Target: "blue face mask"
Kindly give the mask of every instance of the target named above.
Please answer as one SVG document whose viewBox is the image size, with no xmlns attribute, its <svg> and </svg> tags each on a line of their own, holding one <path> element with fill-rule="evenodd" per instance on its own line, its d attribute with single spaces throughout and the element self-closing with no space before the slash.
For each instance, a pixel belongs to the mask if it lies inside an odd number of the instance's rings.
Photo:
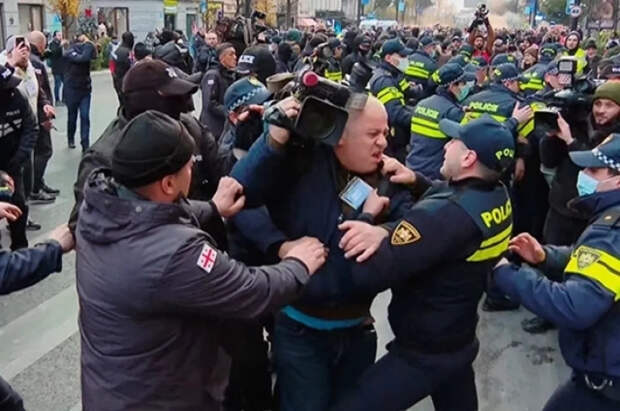
<svg viewBox="0 0 620 411">
<path fill-rule="evenodd" d="M 460 90 L 460 91 L 457 97 L 456 95 L 458 101 L 461 102 L 465 100 L 469 94 L 470 91 L 472 87 L 472 84 L 470 83 L 466 83 Z"/>
<path fill-rule="evenodd" d="M 583 171 L 579 171 L 576 185 L 578 193 L 580 197 L 590 195 L 596 192 L 596 189 L 599 183 L 599 181 L 592 177 L 587 174 Z"/>
</svg>

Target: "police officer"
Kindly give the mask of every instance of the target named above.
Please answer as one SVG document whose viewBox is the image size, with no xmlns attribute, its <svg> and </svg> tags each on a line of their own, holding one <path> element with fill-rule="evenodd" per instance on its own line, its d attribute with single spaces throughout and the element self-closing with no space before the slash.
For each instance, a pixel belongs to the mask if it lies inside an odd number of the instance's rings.
<svg viewBox="0 0 620 411">
<path fill-rule="evenodd" d="M 484 58 L 480 57 L 475 57 L 470 60 L 468 64 L 465 68 L 465 70 L 474 73 L 476 78 L 476 82 L 471 91 L 470 90 L 471 95 L 475 94 L 483 90 L 488 84 L 488 64 Z"/>
<path fill-rule="evenodd" d="M 440 122 L 441 131 L 453 138 L 446 146 L 442 174 L 448 181 L 430 185 L 429 181 L 392 160 L 386 161 L 386 170 L 394 174 L 391 181 L 414 185 L 415 190 L 427 190 L 419 201 L 402 219 L 384 226 L 372 226 L 366 223 L 351 221 L 341 224 L 339 229 L 347 231 L 340 243 L 348 259 L 357 256 L 360 263 L 377 251 L 370 259 L 354 267 L 353 283 L 359 293 L 373 292 L 392 288 L 392 299 L 389 309 L 389 319 L 395 338 L 388 346 L 389 352 L 364 374 L 353 392 L 333 409 L 338 411 L 375 410 L 394 411 L 408 408 L 430 395 L 437 410 L 477 410 L 477 398 L 472 364 L 478 352 L 479 343 L 476 337 L 477 307 L 484 288 L 486 276 L 507 248 L 512 228 L 511 204 L 506 187 L 500 181 L 500 174 L 510 167 L 514 159 L 514 140 L 509 128 L 486 116 L 461 127 L 455 122 L 445 119 Z M 366 204 L 365 209 L 378 209 Z"/>
<path fill-rule="evenodd" d="M 326 45 L 321 48 L 320 52 L 320 56 L 315 67 L 320 67 L 320 69 L 314 69 L 328 79 L 339 83 L 343 80 L 343 76 L 340 63 L 343 51 L 343 47 L 339 39 L 335 38 L 331 38 Z"/>
<path fill-rule="evenodd" d="M 443 160 L 443 147 L 448 141 L 448 136 L 439 129 L 439 121 L 445 118 L 460 122 L 464 115 L 460 102 L 466 98 L 474 80 L 474 76 L 455 64 L 446 64 L 440 68 L 437 74 L 437 78 L 440 85 L 434 95 L 420 101 L 415 107 L 411 122 L 411 130 L 410 151 L 407 157 L 406 165 L 413 170 L 420 173 L 429 178 L 436 179 L 441 178 L 440 170 Z"/>
<path fill-rule="evenodd" d="M 544 78 L 550 63 L 557 56 L 557 52 L 556 48 L 549 44 L 544 44 L 539 53 L 539 62 L 522 73 L 523 80 L 520 83 L 520 90 L 526 95 L 532 95 L 545 88 L 545 82 Z"/>
<path fill-rule="evenodd" d="M 600 411 L 620 409 L 620 349 L 617 342 L 620 337 L 620 248 L 620 134 L 612 134 L 593 150 L 570 152 L 570 158 L 577 166 L 586 168 L 580 172 L 577 183 L 579 197 L 571 202 L 572 207 L 590 216 L 590 224 L 573 247 L 542 246 L 529 234 L 521 234 L 510 241 L 510 248 L 525 261 L 546 274 L 563 273 L 564 281 L 556 284 L 533 269 L 525 266 L 519 267 L 503 259 L 493 273 L 499 287 L 530 310 L 555 323 L 559 329 L 559 341 L 564 359 L 573 370 L 570 380 L 556 390 L 545 406 L 544 411 L 596 410 Z"/>
<path fill-rule="evenodd" d="M 412 92 L 409 84 L 403 75 L 409 64 L 407 57 L 411 52 L 399 39 L 392 39 L 385 42 L 382 47 L 380 53 L 382 60 L 369 82 L 371 92 L 385 107 L 388 114 L 388 121 L 391 128 L 391 137 L 388 141 L 387 153 L 404 161 L 407 151 L 406 147 L 409 140 L 412 112 L 412 108 L 406 106 L 407 97 L 411 96 Z"/>
<path fill-rule="evenodd" d="M 418 49 L 413 54 L 409 56 L 409 64 L 405 72 L 405 75 L 408 80 L 420 85 L 426 90 L 428 89 L 428 81 L 431 75 L 437 70 L 438 66 L 436 61 L 432 56 L 435 50 L 437 43 L 431 36 L 423 36 L 420 40 Z"/>
</svg>

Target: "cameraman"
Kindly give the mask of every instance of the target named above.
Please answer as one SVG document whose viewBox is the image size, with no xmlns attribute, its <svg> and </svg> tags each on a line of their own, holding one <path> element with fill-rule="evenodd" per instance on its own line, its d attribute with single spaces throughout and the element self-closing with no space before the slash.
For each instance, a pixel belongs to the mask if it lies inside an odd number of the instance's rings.
<svg viewBox="0 0 620 411">
<path fill-rule="evenodd" d="M 468 41 L 474 48 L 472 57 L 482 56 L 489 64 L 493 55 L 493 48 L 495 40 L 495 34 L 487 16 L 482 17 L 478 15 L 480 13 L 476 12 L 476 17 L 473 21 L 469 29 L 469 34 Z M 478 27 L 483 24 L 486 28 L 487 34 L 486 40 L 483 33 L 478 30 Z"/>
<path fill-rule="evenodd" d="M 272 228 L 272 234 L 263 238 L 262 250 L 281 257 L 304 236 L 316 236 L 329 250 L 329 260 L 309 283 L 301 299 L 285 308 L 276 316 L 273 345 L 277 371 L 281 411 L 308 411 L 325 410 L 348 390 L 367 367 L 373 363 L 376 353 L 376 338 L 369 309 L 374 295 L 353 296 L 351 286 L 352 262 L 347 261 L 338 245 L 342 236 L 337 227 L 342 220 L 370 219 L 369 215 L 346 205 L 346 185 L 362 181 L 371 186 L 377 186 L 388 132 L 387 115 L 381 103 L 375 97 L 368 97 L 363 109 L 351 110 L 341 138 L 335 146 L 316 144 L 299 149 L 288 130 L 272 124 L 251 148 L 247 156 L 235 165 L 232 174 L 243 186 L 249 208 L 266 204 L 270 217 L 262 226 Z M 392 220 L 402 215 L 411 205 L 410 193 L 399 190 L 393 195 L 386 219 Z M 280 101 L 276 107 L 290 119 L 299 115 L 300 103 L 291 97 Z M 253 237 L 252 228 L 236 225 L 247 238 Z"/>
<path fill-rule="evenodd" d="M 546 168 L 555 168 L 555 174 L 551 183 L 549 198 L 550 208 L 546 219 L 543 237 L 545 243 L 560 245 L 570 245 L 574 243 L 587 225 L 587 220 L 583 218 L 581 214 L 568 207 L 567 202 L 577 196 L 576 182 L 579 169 L 569 158 L 569 152 L 591 149 L 603 141 L 605 137 L 612 133 L 620 132 L 620 83 L 608 83 L 603 84 L 596 89 L 593 100 L 592 114 L 588 119 L 585 133 L 580 132 L 574 136 L 570 126 L 565 119 L 559 116 L 558 121 L 559 130 L 555 135 L 545 137 L 541 142 L 541 161 Z"/>
</svg>

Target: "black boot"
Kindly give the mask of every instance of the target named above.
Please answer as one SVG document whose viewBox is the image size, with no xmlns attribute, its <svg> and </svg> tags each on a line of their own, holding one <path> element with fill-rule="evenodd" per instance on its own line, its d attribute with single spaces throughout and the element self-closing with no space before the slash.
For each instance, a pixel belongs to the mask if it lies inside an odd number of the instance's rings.
<svg viewBox="0 0 620 411">
<path fill-rule="evenodd" d="M 539 334 L 544 333 L 549 330 L 556 328 L 554 324 L 540 317 L 535 317 L 523 320 L 521 323 L 523 330 L 529 333 L 534 334 Z"/>
<path fill-rule="evenodd" d="M 60 190 L 49 187 L 45 182 L 41 184 L 41 190 L 49 194 L 56 195 L 60 194 Z"/>
</svg>

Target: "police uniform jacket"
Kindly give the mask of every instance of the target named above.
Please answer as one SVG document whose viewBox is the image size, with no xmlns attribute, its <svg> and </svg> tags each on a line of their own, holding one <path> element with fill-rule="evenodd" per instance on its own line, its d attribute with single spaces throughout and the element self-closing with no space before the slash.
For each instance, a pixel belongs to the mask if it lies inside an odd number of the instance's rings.
<svg viewBox="0 0 620 411">
<path fill-rule="evenodd" d="M 522 73 L 522 77 L 528 81 L 520 83 L 520 87 L 521 91 L 527 95 L 534 94 L 541 90 L 545 89 L 545 82 L 544 77 L 547 67 L 549 63 L 537 63 Z"/>
<path fill-rule="evenodd" d="M 38 129 L 35 115 L 26 97 L 17 89 L 0 91 L 0 170 L 4 170 L 12 176 L 16 176 L 21 173 L 21 169 L 29 157 L 35 145 L 37 138 Z"/>
<path fill-rule="evenodd" d="M 287 259 L 275 266 L 249 267 L 230 258 L 215 246 L 210 236 L 199 228 L 209 219 L 220 219 L 211 203 L 180 201 L 169 205 L 145 200 L 114 182 L 107 170 L 93 172 L 88 181 L 76 233 L 76 277 L 80 308 L 82 402 L 85 409 L 110 411 L 133 409 L 164 410 L 220 410 L 228 375 L 228 360 L 223 354 L 220 343 L 220 321 L 227 319 L 246 319 L 255 318 L 293 300 L 309 279 L 307 268 L 299 260 Z"/>
<path fill-rule="evenodd" d="M 449 139 L 439 128 L 439 121 L 445 118 L 458 122 L 463 119 L 464 112 L 454 96 L 444 87 L 439 87 L 434 95 L 418 102 L 414 109 L 414 113 L 411 120 L 411 129 L 410 150 L 406 160 L 406 165 L 413 170 L 433 179 L 441 179 L 439 170 L 443 162 L 443 147 Z"/>
<path fill-rule="evenodd" d="M 418 50 L 409 57 L 409 65 L 405 73 L 406 78 L 410 81 L 420 84 L 426 88 L 428 84 L 428 81 L 433 73 L 438 69 L 438 64 L 432 57 L 422 50 Z"/>
<path fill-rule="evenodd" d="M 357 295 L 353 293 L 351 273 L 353 263 L 345 258 L 339 244 L 343 233 L 337 228 L 341 221 L 361 218 L 361 213 L 344 207 L 339 195 L 352 175 L 340 167 L 331 147 L 319 145 L 302 153 L 303 166 L 299 167 L 300 159 L 284 148 L 275 147 L 267 135 L 263 135 L 253 144 L 246 157 L 237 162 L 231 174 L 243 185 L 247 208 L 265 205 L 270 213 L 257 213 L 251 221 L 244 217 L 245 210 L 234 217 L 235 225 L 245 237 L 254 241 L 257 248 L 275 256 L 282 242 L 308 236 L 318 238 L 329 250 L 329 257 L 323 267 L 312 276 L 301 297 L 294 307 L 308 315 L 322 319 L 349 320 L 368 316 L 370 303 L 374 295 Z M 412 204 L 411 194 L 406 190 L 398 190 L 391 198 L 388 220 L 399 218 Z"/>
<path fill-rule="evenodd" d="M 371 93 L 379 99 L 387 111 L 389 124 L 392 129 L 392 133 L 388 149 L 391 155 L 395 155 L 406 150 L 406 146 L 409 140 L 411 124 L 412 111 L 411 107 L 406 106 L 406 102 L 411 93 L 411 89 L 408 82 L 402 73 L 397 68 L 386 62 L 382 61 L 379 68 L 375 69 L 372 77 L 369 82 L 369 86 Z"/>
<path fill-rule="evenodd" d="M 341 68 L 340 62 L 333 57 L 331 57 L 326 60 L 326 66 L 324 72 L 324 77 L 335 82 L 340 83 L 343 79 L 343 74 Z"/>
<path fill-rule="evenodd" d="M 506 265 L 495 270 L 495 283 L 512 298 L 524 305 L 527 309 L 552 322 L 559 328 L 559 340 L 562 353 L 568 365 L 579 372 L 599 374 L 620 378 L 620 292 L 620 190 L 603 192 L 580 198 L 572 203 L 572 207 L 591 216 L 590 224 L 577 241 L 574 247 L 561 247 L 545 246 L 547 258 L 539 268 L 540 272 L 526 266 Z M 560 282 L 549 281 L 541 272 L 552 276 L 558 272 L 563 273 L 564 280 Z"/>
<path fill-rule="evenodd" d="M 388 224 L 389 234 L 373 257 L 364 263 L 353 266 L 353 279 L 356 289 L 361 293 L 376 292 L 392 288 L 392 298 L 388 313 L 397 346 L 419 352 L 438 353 L 455 351 L 476 341 L 477 307 L 485 286 L 487 275 L 507 248 L 512 229 L 512 209 L 507 191 L 503 185 L 475 179 L 466 179 L 458 182 L 436 182 L 406 214 L 401 220 Z M 417 174 L 416 188 L 429 185 L 421 175 Z"/>
</svg>

